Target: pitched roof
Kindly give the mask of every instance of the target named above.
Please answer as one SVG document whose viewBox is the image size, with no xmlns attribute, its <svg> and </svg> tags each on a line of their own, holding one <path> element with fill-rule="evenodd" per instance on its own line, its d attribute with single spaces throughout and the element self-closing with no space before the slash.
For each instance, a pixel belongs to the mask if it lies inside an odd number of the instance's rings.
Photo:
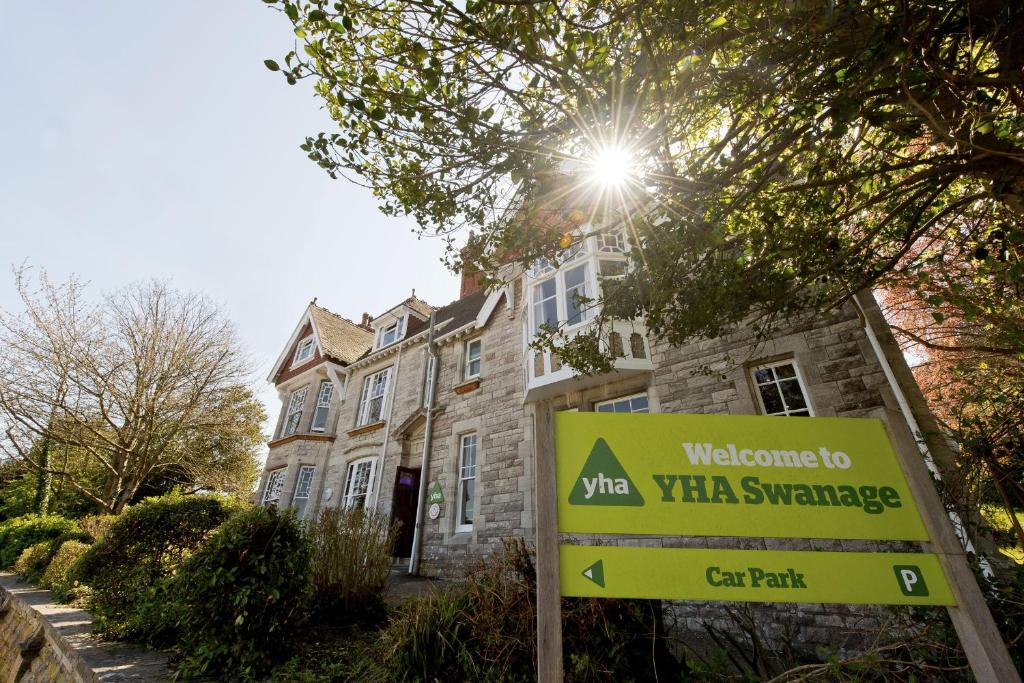
<svg viewBox="0 0 1024 683">
<path fill-rule="evenodd" d="M 471 322 L 475 321 L 488 296 L 487 292 L 482 289 L 465 297 L 452 302 L 436 311 L 435 316 L 435 326 L 448 321 L 444 328 L 444 333 L 463 327 Z"/>
<path fill-rule="evenodd" d="M 310 304 L 310 312 L 319 336 L 320 343 L 326 355 L 348 364 L 358 359 L 372 346 L 374 334 L 349 320 L 315 304 Z"/>
</svg>

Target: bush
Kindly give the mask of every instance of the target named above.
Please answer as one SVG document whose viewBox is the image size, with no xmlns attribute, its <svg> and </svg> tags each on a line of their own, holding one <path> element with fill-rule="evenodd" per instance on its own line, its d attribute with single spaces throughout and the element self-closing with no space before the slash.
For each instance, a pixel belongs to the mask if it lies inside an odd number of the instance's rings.
<svg viewBox="0 0 1024 683">
<path fill-rule="evenodd" d="M 85 517 L 77 521 L 82 532 L 89 537 L 90 542 L 99 542 L 103 540 L 111 527 L 118 518 L 116 515 L 108 514 L 98 514 Z"/>
<path fill-rule="evenodd" d="M 52 540 L 66 533 L 78 531 L 78 527 L 74 521 L 63 517 L 54 515 L 44 516 L 30 514 L 0 522 L 0 569 L 9 568 L 19 557 L 25 549 L 34 544 Z"/>
<path fill-rule="evenodd" d="M 85 554 L 89 548 L 88 544 L 73 540 L 67 540 L 60 545 L 42 576 L 40 582 L 40 586 L 50 590 L 56 600 L 63 602 L 76 597 L 78 587 L 71 576 L 71 571 L 76 561 Z"/>
<path fill-rule="evenodd" d="M 310 549 L 302 524 L 293 513 L 258 507 L 235 514 L 183 565 L 170 590 L 177 622 L 182 659 L 178 674 L 184 677 L 258 678 L 289 653 L 292 636 L 308 611 Z"/>
<path fill-rule="evenodd" d="M 30 546 L 24 550 L 14 564 L 14 570 L 22 580 L 33 583 L 37 582 L 49 563 L 50 556 L 49 552 L 50 542 L 45 541 Z"/>
<path fill-rule="evenodd" d="M 383 656 L 394 680 L 533 681 L 536 677 L 536 580 L 532 557 L 521 538 L 505 542 L 504 551 L 470 569 L 463 585 L 438 592 L 403 609 L 382 634 Z M 566 680 L 682 680 L 688 671 L 668 651 L 658 601 L 565 598 L 562 603 L 564 666 Z"/>
<path fill-rule="evenodd" d="M 92 587 L 91 606 L 98 629 L 107 636 L 160 643 L 166 624 L 161 615 L 165 579 L 173 575 L 178 568 L 229 515 L 229 503 L 217 497 L 172 494 L 157 498 L 149 498 L 124 510 L 109 528 L 102 541 L 92 546 L 75 565 L 70 578 Z"/>
<path fill-rule="evenodd" d="M 312 547 L 312 555 L 310 575 L 315 593 L 314 605 L 318 617 L 330 623 L 377 620 L 384 615 L 383 595 L 392 562 L 392 554 L 398 525 L 388 516 L 360 509 L 350 510 L 329 508 L 323 510 L 319 518 L 307 528 Z"/>
</svg>

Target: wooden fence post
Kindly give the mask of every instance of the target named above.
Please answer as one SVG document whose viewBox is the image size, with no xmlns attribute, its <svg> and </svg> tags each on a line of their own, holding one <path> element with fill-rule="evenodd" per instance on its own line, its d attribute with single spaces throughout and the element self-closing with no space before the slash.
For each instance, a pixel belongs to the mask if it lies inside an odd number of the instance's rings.
<svg viewBox="0 0 1024 683">
<path fill-rule="evenodd" d="M 872 416 L 881 418 L 886 427 L 911 491 L 916 501 L 931 542 L 925 545 L 925 550 L 936 553 L 958 606 L 947 609 L 975 677 L 981 682 L 1020 683 L 1021 679 L 1014 665 L 968 562 L 966 554 L 952 527 L 951 521 L 935 487 L 934 482 L 922 458 L 915 439 L 899 412 L 886 409 L 872 411 Z"/>
<path fill-rule="evenodd" d="M 563 679 L 561 605 L 559 566 L 559 538 L 557 518 L 557 500 L 553 405 L 550 400 L 534 404 L 534 429 L 536 526 L 537 564 L 537 632 L 538 682 L 543 683 L 560 683 Z"/>
</svg>

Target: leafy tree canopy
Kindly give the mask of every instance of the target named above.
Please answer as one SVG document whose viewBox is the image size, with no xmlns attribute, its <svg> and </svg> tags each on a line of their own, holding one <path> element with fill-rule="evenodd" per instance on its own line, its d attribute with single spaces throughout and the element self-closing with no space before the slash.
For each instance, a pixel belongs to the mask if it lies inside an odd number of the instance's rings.
<svg viewBox="0 0 1024 683">
<path fill-rule="evenodd" d="M 620 2 L 385 0 L 263 0 L 281 10 L 293 24 L 298 49 L 266 65 L 291 83 L 309 77 L 339 129 L 308 138 L 302 148 L 332 176 L 347 175 L 373 188 L 385 213 L 414 215 L 425 233 L 445 234 L 469 226 L 479 235 L 466 259 L 489 272 L 511 252 L 527 260 L 558 242 L 548 230 L 523 230 L 531 213 L 564 205 L 552 200 L 553 176 L 565 176 L 597 197 L 599 210 L 622 213 L 634 235 L 636 268 L 617 286 L 605 288 L 605 313 L 617 317 L 645 316 L 652 332 L 676 343 L 696 335 L 715 335 L 753 313 L 759 330 L 808 306 L 823 308 L 843 301 L 858 289 L 884 283 L 891 273 L 910 275 L 936 308 L 952 296 L 971 317 L 1012 322 L 990 341 L 1010 356 L 1022 353 L 1019 298 L 1024 272 L 1018 253 L 1024 234 L 1024 5 L 1013 0 L 744 2 L 735 0 Z M 635 161 L 626 185 L 601 188 L 588 181 L 587 164 L 605 149 L 626 149 Z M 973 286 L 951 281 L 947 293 L 934 292 L 927 266 L 951 262 Z"/>
</svg>

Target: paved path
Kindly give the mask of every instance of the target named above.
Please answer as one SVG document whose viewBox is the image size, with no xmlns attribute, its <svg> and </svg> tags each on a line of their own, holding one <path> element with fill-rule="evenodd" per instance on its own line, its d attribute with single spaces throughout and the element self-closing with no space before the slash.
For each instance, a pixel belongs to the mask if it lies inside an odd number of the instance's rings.
<svg viewBox="0 0 1024 683">
<path fill-rule="evenodd" d="M 55 603 L 49 592 L 19 581 L 15 575 L 7 572 L 0 572 L 0 586 L 28 605 L 49 622 L 64 640 L 95 674 L 99 681 L 112 683 L 135 681 L 156 682 L 169 681 L 167 658 L 164 654 L 132 644 L 100 640 L 92 631 L 92 616 L 87 610 Z"/>
<path fill-rule="evenodd" d="M 396 567 L 391 570 L 387 585 L 386 600 L 391 603 L 397 603 L 411 597 L 425 597 L 432 591 L 440 588 L 449 583 L 443 580 L 414 576 L 410 576 L 404 567 Z"/>
</svg>

